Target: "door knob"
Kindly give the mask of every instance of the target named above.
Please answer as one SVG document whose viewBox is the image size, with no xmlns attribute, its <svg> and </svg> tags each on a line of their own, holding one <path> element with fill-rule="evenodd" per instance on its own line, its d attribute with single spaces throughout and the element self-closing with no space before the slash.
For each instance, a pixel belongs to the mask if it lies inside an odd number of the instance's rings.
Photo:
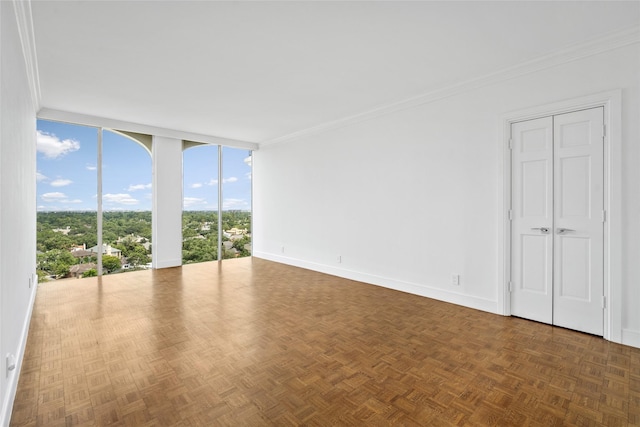
<svg viewBox="0 0 640 427">
<path fill-rule="evenodd" d="M 549 233 L 549 228 L 545 227 L 538 227 L 536 228 L 531 228 L 531 230 L 539 230 L 542 234 L 546 234 Z"/>
<path fill-rule="evenodd" d="M 557 231 L 558 234 L 563 234 L 567 232 L 573 232 L 576 230 L 565 228 L 559 228 Z"/>
</svg>

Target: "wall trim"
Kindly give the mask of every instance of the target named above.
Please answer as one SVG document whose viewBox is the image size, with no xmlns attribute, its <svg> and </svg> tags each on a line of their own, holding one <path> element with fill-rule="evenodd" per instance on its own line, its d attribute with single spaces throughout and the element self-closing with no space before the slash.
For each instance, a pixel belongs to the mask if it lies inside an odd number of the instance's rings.
<svg viewBox="0 0 640 427">
<path fill-rule="evenodd" d="M 15 355 L 16 359 L 16 368 L 10 376 L 7 382 L 6 393 L 5 393 L 0 414 L 0 426 L 8 426 L 11 419 L 12 411 L 24 357 L 30 324 L 38 286 L 37 280 L 35 280 L 29 301 L 20 336 L 20 341 L 18 347 L 18 354 Z M 4 369 L 4 354 L 3 356 L 3 371 Z M 37 276 L 34 271 L 34 277 L 37 278 Z"/>
<path fill-rule="evenodd" d="M 166 268 L 177 267 L 182 266 L 182 260 L 180 259 L 175 259 L 171 260 L 167 260 L 157 261 L 153 267 L 155 269 Z"/>
<path fill-rule="evenodd" d="M 331 266 L 295 258 L 280 256 L 264 252 L 256 252 L 253 257 L 311 270 L 339 277 L 399 291 L 433 299 L 462 306 L 495 314 L 497 313 L 497 305 L 496 301 L 481 298 L 449 291 L 435 287 L 395 279 L 342 268 L 338 268 Z"/>
<path fill-rule="evenodd" d="M 533 73 L 567 63 L 640 42 L 640 26 L 634 26 L 593 39 L 571 45 L 546 55 L 475 78 L 460 82 L 393 103 L 379 106 L 366 111 L 268 140 L 262 142 L 258 145 L 263 146 L 275 144 L 298 138 L 317 134 L 381 116 L 386 115 L 425 104 L 431 103 L 463 93 Z"/>
<path fill-rule="evenodd" d="M 35 111 L 40 108 L 41 102 L 41 95 L 37 56 L 35 40 L 35 35 L 30 0 L 13 0 L 13 3 L 18 30 L 21 45 L 25 62 L 27 78 Z"/>
<path fill-rule="evenodd" d="M 504 190 L 498 208 L 500 213 L 498 231 L 498 254 L 498 285 L 497 292 L 499 313 L 507 316 L 511 316 L 510 297 L 508 282 L 511 275 L 510 268 L 511 241 L 510 236 L 511 230 L 508 212 L 511 206 L 511 156 L 509 146 L 511 124 L 515 122 L 595 107 L 604 107 L 604 119 L 607 130 L 605 141 L 605 209 L 607 213 L 607 219 L 605 223 L 604 242 L 604 293 L 608 300 L 604 312 L 604 339 L 622 344 L 622 312 L 623 308 L 622 289 L 622 178 L 621 170 L 622 160 L 622 122 L 622 91 L 620 89 L 533 107 L 508 113 L 503 116 L 500 125 L 503 129 L 503 138 L 498 146 L 502 154 L 503 163 L 498 180 Z"/>
<path fill-rule="evenodd" d="M 142 134 L 165 137 L 183 140 L 188 140 L 202 143 L 226 146 L 251 150 L 258 150 L 259 147 L 257 143 L 213 136 L 164 128 L 120 120 L 46 108 L 41 108 L 37 115 L 39 119 L 50 120 L 95 127 L 99 127 Z"/>
</svg>

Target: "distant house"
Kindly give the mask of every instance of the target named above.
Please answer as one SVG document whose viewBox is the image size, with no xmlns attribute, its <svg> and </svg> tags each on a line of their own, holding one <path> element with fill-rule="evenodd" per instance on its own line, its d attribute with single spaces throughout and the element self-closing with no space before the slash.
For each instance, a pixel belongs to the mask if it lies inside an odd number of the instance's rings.
<svg viewBox="0 0 640 427">
<path fill-rule="evenodd" d="M 225 241 L 223 242 L 222 242 L 224 250 L 225 250 L 227 254 L 232 254 L 236 257 L 238 256 L 239 252 L 236 248 L 233 247 L 233 242 L 231 241 Z"/>
<path fill-rule="evenodd" d="M 81 278 L 83 274 L 87 271 L 92 269 L 96 269 L 96 264 L 94 263 L 87 263 L 83 264 L 71 265 L 69 275 L 72 277 L 77 278 Z"/>
<path fill-rule="evenodd" d="M 68 235 L 70 231 L 70 226 L 65 227 L 67 228 L 56 228 L 51 230 L 54 232 L 56 232 L 61 233 L 65 235 Z"/>
<path fill-rule="evenodd" d="M 116 243 L 121 244 L 119 243 L 133 242 L 141 244 L 144 248 L 148 251 L 151 246 L 151 242 L 146 238 L 138 235 L 134 235 L 133 233 L 124 237 L 119 237 L 116 242 Z"/>
<path fill-rule="evenodd" d="M 95 253 L 88 250 L 78 249 L 73 249 L 70 251 L 73 256 L 78 259 L 87 258 L 92 256 L 96 254 Z"/>
<path fill-rule="evenodd" d="M 114 248 L 107 244 L 103 244 L 102 247 L 102 254 L 105 255 L 109 255 L 114 256 L 120 258 L 122 258 L 122 253 L 120 249 Z M 98 254 L 98 247 L 96 244 L 96 246 L 89 248 L 88 251 L 94 254 Z"/>
<path fill-rule="evenodd" d="M 245 227 L 245 229 L 239 229 L 234 227 L 229 230 L 224 230 L 223 235 L 233 241 L 240 239 L 246 235 L 248 231 Z"/>
</svg>

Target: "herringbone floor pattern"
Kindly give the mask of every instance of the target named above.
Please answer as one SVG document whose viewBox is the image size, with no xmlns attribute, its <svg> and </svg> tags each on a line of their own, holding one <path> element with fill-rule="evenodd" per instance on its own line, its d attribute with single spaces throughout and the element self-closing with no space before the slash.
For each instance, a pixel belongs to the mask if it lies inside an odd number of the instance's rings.
<svg viewBox="0 0 640 427">
<path fill-rule="evenodd" d="M 593 426 L 640 425 L 640 350 L 611 343 L 596 337 L 515 318 L 507 318 L 258 259 L 249 258 L 159 270 L 40 284 L 36 300 L 11 426 L 113 425 L 118 426 L 274 426 L 495 425 L 524 426 L 574 425 Z"/>
</svg>

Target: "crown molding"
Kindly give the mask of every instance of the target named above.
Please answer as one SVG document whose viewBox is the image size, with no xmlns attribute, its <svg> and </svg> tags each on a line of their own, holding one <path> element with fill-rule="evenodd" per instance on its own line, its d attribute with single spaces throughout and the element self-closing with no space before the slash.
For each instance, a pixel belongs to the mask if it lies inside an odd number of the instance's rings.
<svg viewBox="0 0 640 427">
<path fill-rule="evenodd" d="M 47 108 L 43 108 L 36 114 L 39 119 L 78 124 L 88 126 L 106 128 L 121 131 L 185 140 L 193 141 L 201 143 L 219 145 L 250 150 L 258 150 L 259 147 L 257 143 L 189 132 L 170 129 L 137 123 L 64 111 Z"/>
<path fill-rule="evenodd" d="M 573 44 L 543 56 L 475 78 L 463 81 L 393 103 L 382 105 L 366 111 L 322 124 L 258 143 L 261 147 L 317 134 L 381 116 L 451 97 L 463 93 L 547 69 L 640 42 L 640 26 L 634 26 L 583 42 Z"/>
<path fill-rule="evenodd" d="M 41 102 L 41 95 L 37 56 L 33 20 L 30 0 L 13 0 L 14 10 L 25 63 L 28 82 L 34 107 L 36 111 L 40 108 Z"/>
</svg>

